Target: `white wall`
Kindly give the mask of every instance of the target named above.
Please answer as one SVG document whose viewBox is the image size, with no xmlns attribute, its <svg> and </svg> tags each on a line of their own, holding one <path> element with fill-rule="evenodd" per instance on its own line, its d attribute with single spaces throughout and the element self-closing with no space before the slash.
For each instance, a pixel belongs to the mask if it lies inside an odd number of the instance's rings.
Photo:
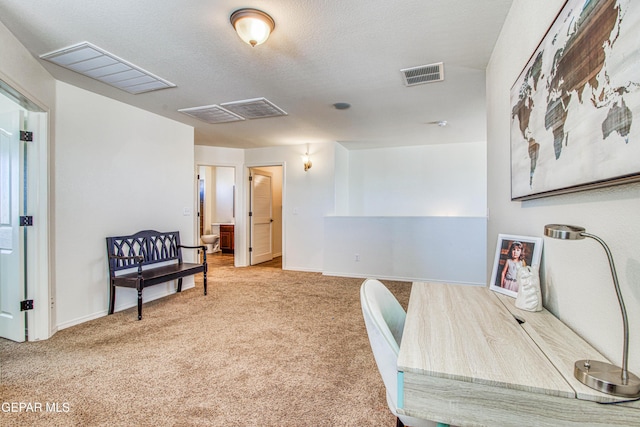
<svg viewBox="0 0 640 427">
<path fill-rule="evenodd" d="M 211 234 L 211 225 L 213 221 L 213 206 L 215 206 L 215 197 L 214 199 L 215 192 L 211 190 L 215 187 L 215 177 L 212 173 L 212 167 L 206 166 L 198 166 L 198 176 L 200 181 L 203 181 L 204 189 L 203 193 L 204 201 L 203 212 L 199 213 L 203 216 L 203 234 Z M 197 198 L 197 202 L 199 205 L 199 188 L 198 186 Z"/>
<path fill-rule="evenodd" d="M 4 59 L 0 64 L 0 78 L 8 83 L 14 88 L 47 110 L 53 107 L 55 100 L 55 80 L 21 44 L 5 26 L 0 21 L 0 57 Z"/>
<path fill-rule="evenodd" d="M 356 216 L 325 217 L 324 274 L 351 277 L 375 277 L 381 279 L 413 281 L 430 281 L 481 285 L 485 285 L 486 217 L 421 217 L 399 216 L 394 217 Z"/>
<path fill-rule="evenodd" d="M 345 147 L 340 144 L 335 144 L 335 166 L 334 181 L 335 203 L 335 214 L 340 216 L 349 215 L 349 164 L 350 152 Z"/>
<path fill-rule="evenodd" d="M 486 144 L 482 142 L 446 144 L 344 151 L 336 149 L 336 217 L 325 218 L 324 274 L 360 277 L 367 276 L 400 280 L 426 280 L 473 284 L 484 284 L 486 251 Z M 460 268 L 458 259 L 465 259 L 464 269 Z"/>
<path fill-rule="evenodd" d="M 629 370 L 640 375 L 640 259 L 636 245 L 640 238 L 640 224 L 637 219 L 640 208 L 640 183 L 557 196 L 522 202 L 510 202 L 510 88 L 563 5 L 565 0 L 552 0 L 541 2 L 515 0 L 504 25 L 487 70 L 488 137 L 487 148 L 489 220 L 487 246 L 490 255 L 487 259 L 489 273 L 498 233 L 543 236 L 543 226 L 548 223 L 568 223 L 582 226 L 605 240 L 612 250 L 629 317 L 630 331 Z M 544 238 L 542 277 L 545 306 L 612 361 L 620 366 L 622 355 L 622 321 L 605 253 L 594 240 L 562 241 Z"/>
<path fill-rule="evenodd" d="M 56 107 L 55 233 L 57 318 L 59 327 L 65 327 L 106 314 L 108 306 L 108 273 L 105 240 L 107 236 L 124 235 L 147 229 L 163 231 L 180 231 L 182 243 L 194 244 L 194 219 L 193 128 L 58 81 Z M 116 291 L 116 310 L 136 305 L 136 291 L 119 287 Z M 173 292 L 175 288 L 173 283 L 158 285 L 144 290 L 145 301 Z M 193 277 L 184 281 L 185 289 L 193 285 Z M 195 260 L 195 254 L 185 253 L 185 259 Z M 184 208 L 190 209 L 192 214 L 184 215 Z"/>
<path fill-rule="evenodd" d="M 225 167 L 215 167 L 215 188 L 214 192 L 215 196 L 215 215 L 212 222 L 215 223 L 234 223 L 234 211 L 233 207 L 234 201 L 235 172 L 233 168 Z"/>
<path fill-rule="evenodd" d="M 302 166 L 302 156 L 307 150 L 307 145 L 287 146 L 244 150 L 244 161 L 239 150 L 197 146 L 195 164 L 243 164 L 243 168 L 256 166 L 283 165 L 284 174 L 283 219 L 284 234 L 283 249 L 283 267 L 291 270 L 314 271 L 359 276 L 377 273 L 366 269 L 367 263 L 344 266 L 341 252 L 332 250 L 342 246 L 350 264 L 354 245 L 361 245 L 360 237 L 346 233 L 341 236 L 347 243 L 337 243 L 334 238 L 341 228 L 331 218 L 338 213 L 356 217 L 349 209 L 350 200 L 357 199 L 356 205 L 366 207 L 364 216 L 404 216 L 408 227 L 416 220 L 408 217 L 447 216 L 475 217 L 474 230 L 486 235 L 486 185 L 485 144 L 481 142 L 442 145 L 349 151 L 339 144 L 315 144 L 308 147 L 313 165 L 306 173 Z M 384 245 L 372 245 L 367 259 L 384 270 L 384 277 L 447 280 L 443 275 L 427 275 L 417 263 L 406 269 L 398 264 L 401 251 L 396 251 L 397 257 L 385 257 Z M 236 222 L 236 266 L 245 266 L 249 263 L 245 255 L 248 244 L 244 228 L 248 198 L 247 177 L 236 180 L 238 199 Z M 469 283 L 479 283 L 478 277 L 484 275 L 485 237 L 470 245 L 475 260 L 480 260 L 481 266 L 473 268 L 468 277 L 450 276 L 448 280 Z M 407 251 L 424 252 L 424 241 L 417 245 L 415 241 L 406 247 Z M 432 241 L 431 246 L 436 247 L 447 243 Z M 395 197 L 399 192 L 404 197 Z M 392 206 L 387 206 L 392 198 Z"/>
<path fill-rule="evenodd" d="M 195 164 L 236 166 L 236 189 L 235 266 L 247 266 L 248 233 L 246 233 L 248 209 L 248 167 L 281 165 L 283 173 L 282 178 L 282 225 L 285 230 L 281 248 L 283 256 L 283 268 L 292 270 L 313 271 L 322 271 L 323 260 L 323 232 L 324 216 L 334 213 L 333 187 L 334 153 L 334 144 L 317 144 L 308 146 L 313 166 L 308 172 L 303 171 L 302 156 L 307 150 L 307 145 L 301 145 L 243 150 L 219 147 L 195 146 Z"/>
<path fill-rule="evenodd" d="M 486 216 L 486 145 L 483 141 L 469 143 L 445 144 L 364 150 L 354 150 L 349 152 L 349 174 L 348 183 L 349 215 L 362 216 L 372 215 L 377 216 Z"/>
<path fill-rule="evenodd" d="M 304 271 L 322 271 L 323 264 L 324 216 L 334 214 L 334 144 L 309 144 L 309 154 L 313 164 L 312 168 L 305 172 L 303 166 L 302 157 L 307 150 L 307 145 L 300 145 L 245 150 L 246 166 L 284 165 L 283 225 L 284 229 L 283 254 L 283 268 Z M 248 195 L 245 185 L 245 200 Z"/>
</svg>

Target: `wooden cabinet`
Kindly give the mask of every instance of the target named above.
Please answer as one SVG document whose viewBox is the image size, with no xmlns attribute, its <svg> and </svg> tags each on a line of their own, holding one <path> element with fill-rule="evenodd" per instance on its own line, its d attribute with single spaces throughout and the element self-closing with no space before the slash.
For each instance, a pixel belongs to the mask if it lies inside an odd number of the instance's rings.
<svg viewBox="0 0 640 427">
<path fill-rule="evenodd" d="M 222 224 L 220 227 L 220 248 L 223 253 L 234 253 L 234 225 L 229 225 Z"/>
</svg>

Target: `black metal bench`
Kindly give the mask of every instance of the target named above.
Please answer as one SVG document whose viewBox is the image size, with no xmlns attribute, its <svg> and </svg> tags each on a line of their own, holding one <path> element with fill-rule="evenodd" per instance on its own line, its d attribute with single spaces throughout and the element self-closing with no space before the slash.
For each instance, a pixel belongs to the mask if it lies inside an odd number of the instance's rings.
<svg viewBox="0 0 640 427">
<path fill-rule="evenodd" d="M 160 232 L 152 230 L 145 230 L 132 235 L 112 237 L 106 238 L 110 277 L 109 282 L 110 294 L 108 314 L 113 314 L 115 303 L 115 290 L 117 286 L 133 288 L 137 289 L 138 295 L 137 305 L 138 309 L 138 320 L 142 319 L 142 290 L 146 287 L 177 279 L 177 293 L 182 291 L 182 278 L 200 273 L 204 273 L 204 295 L 207 295 L 207 273 L 206 246 L 189 246 L 181 245 L 179 232 Z M 204 255 L 203 263 L 184 263 L 181 248 L 194 249 L 201 249 Z M 138 270 L 116 274 L 125 270 L 131 270 L 135 268 Z"/>
</svg>

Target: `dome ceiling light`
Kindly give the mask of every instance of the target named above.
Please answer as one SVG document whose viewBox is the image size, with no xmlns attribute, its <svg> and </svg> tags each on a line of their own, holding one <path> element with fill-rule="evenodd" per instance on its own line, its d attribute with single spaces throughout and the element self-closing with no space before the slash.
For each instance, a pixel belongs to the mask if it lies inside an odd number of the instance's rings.
<svg viewBox="0 0 640 427">
<path fill-rule="evenodd" d="M 275 21 L 266 13 L 256 9 L 247 8 L 243 8 L 232 13 L 230 17 L 230 22 L 242 40 L 253 47 L 261 44 L 265 42 L 275 27 Z"/>
</svg>

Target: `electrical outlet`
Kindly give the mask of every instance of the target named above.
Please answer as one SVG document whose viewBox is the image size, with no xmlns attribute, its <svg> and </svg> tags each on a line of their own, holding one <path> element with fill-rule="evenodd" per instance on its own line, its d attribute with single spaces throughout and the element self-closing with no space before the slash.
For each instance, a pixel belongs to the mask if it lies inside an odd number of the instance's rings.
<svg viewBox="0 0 640 427">
<path fill-rule="evenodd" d="M 354 256 L 354 260 L 355 262 L 359 262 L 360 260 L 360 254 L 355 254 Z"/>
</svg>

